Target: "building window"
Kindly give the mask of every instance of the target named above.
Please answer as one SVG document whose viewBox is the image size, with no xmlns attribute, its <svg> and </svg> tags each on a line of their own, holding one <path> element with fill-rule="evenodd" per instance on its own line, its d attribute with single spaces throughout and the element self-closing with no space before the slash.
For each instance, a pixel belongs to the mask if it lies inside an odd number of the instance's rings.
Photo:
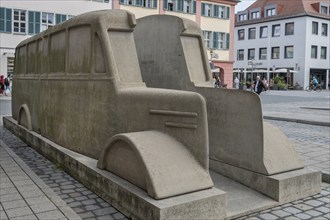
<svg viewBox="0 0 330 220">
<path fill-rule="evenodd" d="M 254 11 L 256 12 L 252 12 L 251 15 L 251 19 L 256 19 L 260 18 L 260 12 L 258 11 Z"/>
<path fill-rule="evenodd" d="M 39 12 L 29 11 L 28 14 L 28 34 L 33 35 L 39 33 L 40 33 L 41 17 L 41 13 Z"/>
<path fill-rule="evenodd" d="M 201 4 L 202 8 L 202 16 L 213 17 L 225 19 L 229 19 L 230 15 L 230 8 L 225 6 L 218 5 L 205 3 L 203 3 Z"/>
<path fill-rule="evenodd" d="M 202 12 L 201 10 L 202 16 L 206 16 L 211 17 L 212 13 L 212 4 L 203 3 L 201 4 L 202 8 Z"/>
<path fill-rule="evenodd" d="M 312 34 L 316 34 L 317 36 L 318 32 L 318 22 L 312 22 Z"/>
<path fill-rule="evenodd" d="M 311 48 L 311 58 L 317 59 L 317 46 L 312 45 Z"/>
<path fill-rule="evenodd" d="M 8 76 L 12 76 L 14 71 L 14 57 L 7 57 L 7 74 Z"/>
<path fill-rule="evenodd" d="M 321 31 L 321 35 L 324 36 L 328 36 L 328 32 L 327 34 L 328 30 L 328 24 L 324 23 L 322 23 Z"/>
<path fill-rule="evenodd" d="M 285 53 L 284 57 L 287 59 L 289 59 L 293 58 L 293 51 L 294 53 L 293 48 L 294 50 L 293 46 L 285 46 Z"/>
<path fill-rule="evenodd" d="M 279 59 L 280 55 L 280 47 L 272 47 L 272 59 Z"/>
<path fill-rule="evenodd" d="M 237 55 L 238 53 L 237 60 L 244 60 L 244 49 L 242 49 L 238 50 L 238 51 Z"/>
<path fill-rule="evenodd" d="M 12 9 L 2 8 L 0 8 L 0 32 L 11 33 L 12 31 Z"/>
<path fill-rule="evenodd" d="M 256 28 L 249 28 L 248 39 L 256 39 Z"/>
<path fill-rule="evenodd" d="M 26 32 L 26 11 L 22 10 L 20 10 L 14 9 L 13 24 L 13 32 L 16 33 L 20 33 L 25 34 Z"/>
<path fill-rule="evenodd" d="M 247 20 L 247 14 L 239 14 L 238 17 L 238 21 L 243 21 Z"/>
<path fill-rule="evenodd" d="M 250 60 L 255 59 L 255 49 L 248 49 L 248 60 Z"/>
<path fill-rule="evenodd" d="M 320 13 L 323 14 L 327 15 L 328 13 L 328 7 L 324 6 L 321 6 L 320 10 L 321 8 Z"/>
<path fill-rule="evenodd" d="M 120 0 L 120 4 L 129 5 L 140 7 L 153 8 L 157 8 L 157 0 Z M 173 6 L 173 4 L 170 0 L 169 3 L 166 1 L 166 7 L 170 2 Z M 109 0 L 104 0 L 104 2 L 109 2 Z M 164 7 L 165 9 L 170 10 L 168 9 Z M 165 7 L 165 2 L 164 5 Z"/>
<path fill-rule="evenodd" d="M 213 43 L 212 48 L 217 49 L 230 49 L 228 48 L 227 48 L 226 37 L 226 33 L 218 32 L 213 32 Z"/>
<path fill-rule="evenodd" d="M 294 23 L 292 22 L 290 23 L 286 23 L 285 26 L 285 35 L 293 35 L 294 33 Z"/>
<path fill-rule="evenodd" d="M 67 20 L 67 15 L 61 14 L 56 14 L 55 18 L 56 16 L 56 24 L 62 23 L 63 22 Z"/>
<path fill-rule="evenodd" d="M 281 30 L 280 29 L 280 25 L 273 25 L 272 28 L 272 37 L 279 37 L 280 35 Z"/>
<path fill-rule="evenodd" d="M 259 51 L 259 60 L 266 60 L 267 58 L 267 48 L 260 48 Z"/>
<path fill-rule="evenodd" d="M 240 29 L 239 31 L 238 29 L 238 40 L 244 40 L 245 36 L 244 37 L 245 33 L 244 29 Z"/>
<path fill-rule="evenodd" d="M 260 38 L 267 38 L 268 36 L 268 27 L 267 26 L 263 26 L 261 27 L 260 28 Z"/>
<path fill-rule="evenodd" d="M 44 13 L 43 11 L 42 16 L 42 31 L 43 31 L 54 25 L 54 14 L 52 13 Z"/>
<path fill-rule="evenodd" d="M 210 41 L 212 33 L 211 31 L 203 31 L 204 39 L 204 43 L 206 48 L 211 48 L 211 43 Z"/>
<path fill-rule="evenodd" d="M 321 47 L 321 53 L 320 58 L 323 59 L 327 59 L 327 47 Z"/>
<path fill-rule="evenodd" d="M 276 9 L 274 8 L 270 8 L 272 9 L 267 9 L 266 11 L 266 15 L 267 17 L 271 16 L 275 16 L 276 14 Z"/>
</svg>

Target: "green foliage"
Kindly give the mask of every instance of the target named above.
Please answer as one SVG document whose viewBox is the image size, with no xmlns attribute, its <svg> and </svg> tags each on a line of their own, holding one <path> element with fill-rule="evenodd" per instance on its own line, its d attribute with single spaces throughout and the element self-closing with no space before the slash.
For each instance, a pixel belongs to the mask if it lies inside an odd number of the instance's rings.
<svg viewBox="0 0 330 220">
<path fill-rule="evenodd" d="M 276 84 L 280 90 L 286 90 L 287 88 L 287 86 L 285 82 L 284 77 L 281 77 L 277 76 L 273 78 L 274 84 Z"/>
</svg>

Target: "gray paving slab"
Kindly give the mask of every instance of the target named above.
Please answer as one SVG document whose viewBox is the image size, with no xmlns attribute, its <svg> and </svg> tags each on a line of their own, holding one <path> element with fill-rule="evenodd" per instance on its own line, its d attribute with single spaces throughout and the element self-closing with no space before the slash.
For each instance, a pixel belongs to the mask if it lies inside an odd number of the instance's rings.
<svg viewBox="0 0 330 220">
<path fill-rule="evenodd" d="M 0 189 L 0 199 L 2 206 L 1 215 L 1 219 L 9 218 L 10 219 L 55 219 L 53 218 L 47 218 L 51 216 L 45 214 L 52 211 L 55 213 L 61 213 L 52 216 L 54 217 L 64 218 L 71 217 L 71 219 L 81 219 L 73 210 L 66 208 L 62 210 L 59 202 L 55 200 L 60 198 L 52 192 L 46 191 L 50 188 L 45 187 L 38 177 L 26 165 L 1 139 L 0 142 L 0 165 L 2 172 L 2 177 L 0 180 L 0 184 L 11 182 L 12 187 Z M 31 205 L 28 201 L 39 201 L 38 204 Z M 45 218 L 37 217 L 38 215 Z M 20 184 L 23 182 L 28 184 Z M 42 188 L 38 187 L 42 184 Z"/>
</svg>

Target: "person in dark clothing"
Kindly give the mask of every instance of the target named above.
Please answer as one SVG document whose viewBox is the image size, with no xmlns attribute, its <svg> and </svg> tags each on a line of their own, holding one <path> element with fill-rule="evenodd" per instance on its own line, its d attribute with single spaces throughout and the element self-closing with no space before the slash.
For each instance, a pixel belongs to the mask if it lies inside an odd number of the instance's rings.
<svg viewBox="0 0 330 220">
<path fill-rule="evenodd" d="M 257 93 L 259 96 L 260 94 L 263 90 L 263 88 L 266 92 L 267 89 L 263 82 L 263 81 L 260 80 L 260 76 L 257 76 L 256 79 L 253 84 L 253 91 Z"/>
</svg>

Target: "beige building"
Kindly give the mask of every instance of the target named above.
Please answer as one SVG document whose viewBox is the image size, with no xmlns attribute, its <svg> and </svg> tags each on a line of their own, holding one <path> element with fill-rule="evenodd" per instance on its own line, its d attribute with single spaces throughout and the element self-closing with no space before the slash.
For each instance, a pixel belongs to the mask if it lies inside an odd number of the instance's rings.
<svg viewBox="0 0 330 220">
<path fill-rule="evenodd" d="M 235 5 L 240 1 L 236 0 L 207 0 L 203 1 L 199 0 L 119 0 L 117 1 L 113 1 L 113 9 L 124 9 L 130 11 L 136 15 L 136 18 L 157 14 L 173 15 L 189 19 L 195 21 L 203 31 L 205 45 L 208 50 L 209 59 L 219 68 L 221 81 L 231 87 L 233 75 L 233 47 L 234 37 L 232 33 L 234 33 Z"/>
</svg>

